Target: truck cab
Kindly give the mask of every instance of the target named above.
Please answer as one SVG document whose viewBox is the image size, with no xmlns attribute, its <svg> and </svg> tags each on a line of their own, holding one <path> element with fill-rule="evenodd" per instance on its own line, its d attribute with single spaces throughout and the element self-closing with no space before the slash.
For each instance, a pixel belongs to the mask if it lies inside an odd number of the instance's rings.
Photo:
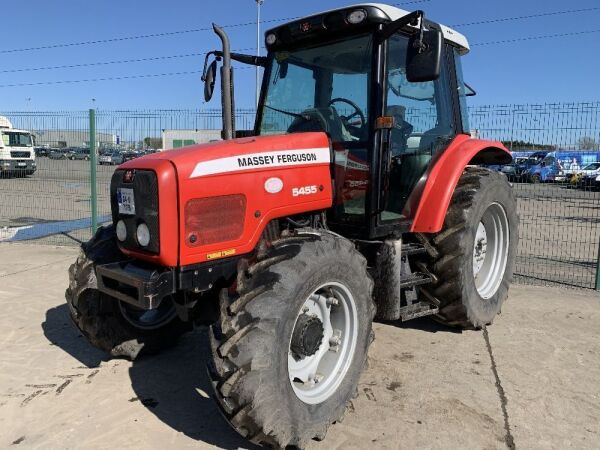
<svg viewBox="0 0 600 450">
<path fill-rule="evenodd" d="M 0 116 L 0 174 L 18 174 L 31 175 L 36 171 L 37 165 L 35 161 L 34 142 L 34 137 L 32 133 L 28 131 L 13 128 L 12 123 L 5 117 Z"/>
</svg>

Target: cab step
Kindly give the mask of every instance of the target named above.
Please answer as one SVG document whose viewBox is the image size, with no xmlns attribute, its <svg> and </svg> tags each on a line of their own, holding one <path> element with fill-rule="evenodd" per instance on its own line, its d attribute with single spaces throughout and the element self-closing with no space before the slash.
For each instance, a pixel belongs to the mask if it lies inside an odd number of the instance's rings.
<svg viewBox="0 0 600 450">
<path fill-rule="evenodd" d="M 428 302 L 420 301 L 404 307 L 400 308 L 400 317 L 403 322 L 406 321 L 418 318 L 436 314 L 439 312 L 439 309 Z"/>
<path fill-rule="evenodd" d="M 407 243 L 402 245 L 401 250 L 403 256 L 409 256 L 421 254 L 425 254 L 426 250 L 424 246 L 420 244 L 416 243 Z"/>
<path fill-rule="evenodd" d="M 434 279 L 429 275 L 424 273 L 418 272 L 414 272 L 407 277 L 401 280 L 400 285 L 400 289 L 406 289 L 414 287 L 431 283 Z"/>
</svg>

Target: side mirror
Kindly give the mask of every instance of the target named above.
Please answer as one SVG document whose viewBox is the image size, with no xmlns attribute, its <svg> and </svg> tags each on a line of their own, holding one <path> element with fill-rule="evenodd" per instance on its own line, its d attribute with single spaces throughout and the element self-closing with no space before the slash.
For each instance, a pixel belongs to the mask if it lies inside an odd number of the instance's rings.
<svg viewBox="0 0 600 450">
<path fill-rule="evenodd" d="M 216 78 L 217 70 L 217 61 L 215 60 L 209 65 L 208 69 L 204 78 L 204 97 L 206 102 L 210 101 L 213 95 Z"/>
<path fill-rule="evenodd" d="M 287 61 L 281 61 L 279 64 L 279 78 L 281 79 L 285 79 L 287 76 L 289 65 Z"/>
<path fill-rule="evenodd" d="M 439 78 L 441 69 L 441 57 L 443 37 L 441 30 L 433 29 L 430 25 L 428 29 L 423 29 L 421 40 L 421 33 L 417 32 L 411 36 L 408 43 L 406 67 L 406 77 L 409 82 L 424 82 L 437 80 Z"/>
</svg>

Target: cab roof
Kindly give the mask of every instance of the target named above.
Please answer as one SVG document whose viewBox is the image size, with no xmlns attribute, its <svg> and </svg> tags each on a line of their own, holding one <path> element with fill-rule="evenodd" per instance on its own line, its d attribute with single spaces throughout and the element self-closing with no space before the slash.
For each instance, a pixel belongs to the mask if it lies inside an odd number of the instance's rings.
<svg viewBox="0 0 600 450">
<path fill-rule="evenodd" d="M 350 5 L 342 8 L 338 8 L 321 12 L 307 17 L 313 17 L 337 11 L 344 11 L 351 10 L 355 8 L 366 7 L 378 8 L 390 21 L 395 21 L 411 13 L 411 12 L 390 5 L 379 3 L 359 3 L 361 4 Z M 442 24 L 439 24 L 444 37 L 447 41 L 451 42 L 457 46 L 461 55 L 468 53 L 470 49 L 468 41 L 464 35 Z M 298 19 L 295 20 L 290 22 L 290 24 L 297 21 Z"/>
</svg>

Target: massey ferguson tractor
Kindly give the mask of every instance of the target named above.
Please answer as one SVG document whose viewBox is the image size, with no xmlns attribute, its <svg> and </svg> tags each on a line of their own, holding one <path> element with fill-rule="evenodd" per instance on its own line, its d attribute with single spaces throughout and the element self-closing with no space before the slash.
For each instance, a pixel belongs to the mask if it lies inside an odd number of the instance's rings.
<svg viewBox="0 0 600 450">
<path fill-rule="evenodd" d="M 427 315 L 449 326 L 478 329 L 491 323 L 505 301 L 513 273 L 518 236 L 515 196 L 505 176 L 481 166 L 510 163 L 511 155 L 502 144 L 470 137 L 465 97 L 472 92 L 463 80 L 460 58 L 470 50 L 464 35 L 426 19 L 423 11 L 408 12 L 384 4 L 363 4 L 321 13 L 279 26 L 265 33 L 266 58 L 232 53 L 226 33 L 214 25 L 223 47 L 206 55 L 204 75 L 206 101 L 211 98 L 220 66 L 224 140 L 146 156 L 118 166 L 111 180 L 112 225 L 99 229 L 69 270 L 70 282 L 66 295 L 73 321 L 92 344 L 116 357 L 134 358 L 166 348 L 196 324 L 212 324 L 207 333 L 208 371 L 219 407 L 234 429 L 254 443 L 280 448 L 304 446 L 310 439 L 323 439 L 329 426 L 339 420 L 355 394 L 373 337 L 372 320 L 405 321 Z M 235 130 L 232 61 L 263 67 L 264 75 L 254 130 Z"/>
</svg>

